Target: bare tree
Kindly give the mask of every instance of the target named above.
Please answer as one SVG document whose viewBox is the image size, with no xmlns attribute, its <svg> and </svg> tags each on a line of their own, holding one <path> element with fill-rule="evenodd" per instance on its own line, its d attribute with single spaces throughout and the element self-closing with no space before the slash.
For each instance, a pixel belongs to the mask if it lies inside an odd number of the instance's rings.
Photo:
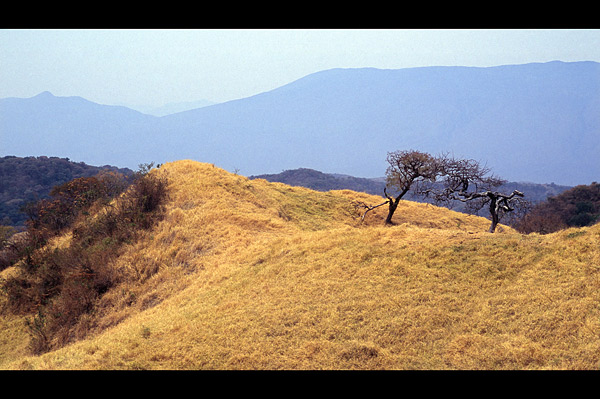
<svg viewBox="0 0 600 399">
<path fill-rule="evenodd" d="M 456 159 L 445 154 L 437 157 L 422 152 L 410 150 L 411 151 L 399 151 L 388 153 L 387 160 L 389 165 L 386 172 L 387 183 L 384 189 L 385 201 L 377 205 L 369 205 L 362 202 L 355 202 L 354 207 L 365 209 L 361 217 L 363 221 L 368 212 L 384 205 L 388 204 L 388 214 L 385 221 L 386 225 L 392 224 L 392 218 L 400 201 L 411 189 L 414 194 L 432 198 L 437 203 L 446 203 L 456 200 L 466 203 L 467 211 L 474 213 L 488 205 L 492 223 L 488 232 L 494 233 L 502 215 L 515 210 L 515 205 L 524 206 L 528 203 L 520 199 L 525 195 L 516 189 L 510 195 L 495 190 L 507 182 L 491 174 L 491 170 L 477 161 L 468 159 Z M 388 189 L 395 189 L 395 195 L 388 194 Z"/>
<path fill-rule="evenodd" d="M 383 203 L 373 206 L 368 205 L 364 203 L 356 203 L 355 207 L 367 209 L 362 216 L 362 220 L 369 211 L 381 206 L 388 204 L 388 214 L 385 221 L 386 225 L 392 224 L 392 218 L 402 197 L 411 189 L 417 194 L 425 193 L 429 187 L 429 183 L 434 183 L 440 171 L 438 158 L 434 157 L 429 154 L 422 152 L 412 150 L 408 151 L 396 151 L 387 154 L 387 161 L 389 165 L 386 172 L 387 183 L 384 189 L 384 195 L 387 199 Z M 387 190 L 388 188 L 396 190 L 394 194 L 389 194 Z"/>
<path fill-rule="evenodd" d="M 494 190 L 506 182 L 506 181 L 492 175 L 488 176 L 490 169 L 473 160 L 455 159 L 444 155 L 438 159 L 442 181 L 442 190 L 428 189 L 426 194 L 433 194 L 434 199 L 439 202 L 445 202 L 451 200 L 457 200 L 468 203 L 470 211 L 482 209 L 485 205 L 489 205 L 489 210 L 492 222 L 489 231 L 491 233 L 495 232 L 502 213 L 514 211 L 513 203 L 517 198 L 525 195 L 516 189 L 508 195 Z"/>
</svg>

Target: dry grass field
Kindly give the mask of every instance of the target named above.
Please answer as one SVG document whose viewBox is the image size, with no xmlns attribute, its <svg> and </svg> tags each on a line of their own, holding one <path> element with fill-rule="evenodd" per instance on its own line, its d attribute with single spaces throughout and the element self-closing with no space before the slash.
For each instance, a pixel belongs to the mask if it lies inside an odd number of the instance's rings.
<svg viewBox="0 0 600 399">
<path fill-rule="evenodd" d="M 113 266 L 117 272 L 133 277 L 104 294 L 93 313 L 96 322 L 85 339 L 36 357 L 27 352 L 28 336 L 23 317 L 0 316 L 0 369 L 195 369 L 290 369 L 389 369 L 465 369 L 478 370 L 517 369 L 598 369 L 600 365 L 600 226 L 566 230 L 547 235 L 522 235 L 503 225 L 496 234 L 488 234 L 489 220 L 425 204 L 403 201 L 394 215 L 395 226 L 384 226 L 385 206 L 369 213 L 362 224 L 351 204 L 355 199 L 375 204 L 383 201 L 378 197 L 346 190 L 322 192 L 238 176 L 208 164 L 181 160 L 152 171 L 168 177 L 170 197 L 164 218 L 136 242 L 126 245 Z M 69 245 L 69 235 L 58 238 L 55 245 Z M 13 272 L 9 267 L 1 275 Z"/>
</svg>

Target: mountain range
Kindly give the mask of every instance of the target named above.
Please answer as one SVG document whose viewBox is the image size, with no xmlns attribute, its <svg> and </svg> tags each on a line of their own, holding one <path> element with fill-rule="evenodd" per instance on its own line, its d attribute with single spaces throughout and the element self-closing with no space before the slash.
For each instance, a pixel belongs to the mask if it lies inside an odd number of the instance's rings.
<svg viewBox="0 0 600 399">
<path fill-rule="evenodd" d="M 0 155 L 66 157 L 93 165 L 111 164 L 134 169 L 141 163 L 191 159 L 208 163 L 245 175 L 271 174 L 291 169 L 306 168 L 361 177 L 376 177 L 385 175 L 387 151 L 414 149 L 436 154 L 444 152 L 484 162 L 497 175 L 510 181 L 524 181 L 572 186 L 597 181 L 600 173 L 600 64 L 595 62 L 554 62 L 492 67 L 427 67 L 396 69 L 331 69 L 315 73 L 273 90 L 249 97 L 158 117 L 124 107 L 97 104 L 79 97 L 57 97 L 48 92 L 29 98 L 6 98 L 0 100 Z"/>
<path fill-rule="evenodd" d="M 151 106 L 119 104 L 146 114 L 160 117 L 176 113 L 199 108 L 207 106 L 217 104 L 213 101 L 201 99 L 203 100 L 192 101 L 178 102 L 168 103 L 161 106 Z"/>
</svg>

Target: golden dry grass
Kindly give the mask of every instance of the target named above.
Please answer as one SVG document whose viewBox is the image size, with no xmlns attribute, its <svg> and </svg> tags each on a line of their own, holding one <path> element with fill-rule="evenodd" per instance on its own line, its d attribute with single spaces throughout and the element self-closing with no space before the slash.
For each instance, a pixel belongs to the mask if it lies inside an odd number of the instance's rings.
<svg viewBox="0 0 600 399">
<path fill-rule="evenodd" d="M 28 356 L 22 342 L 27 339 L 25 328 L 14 318 L 1 318 L 0 368 L 7 369 L 597 369 L 600 363 L 600 225 L 545 235 L 522 235 L 505 226 L 496 234 L 488 234 L 489 221 L 429 205 L 403 201 L 395 214 L 395 226 L 384 227 L 385 206 L 369 213 L 362 225 L 350 205 L 353 199 L 378 204 L 382 198 L 345 190 L 325 193 L 233 175 L 211 165 L 179 160 L 153 172 L 168 174 L 171 198 L 164 219 L 140 240 L 124 249 L 115 267 L 138 280 L 115 288 L 104 296 L 97 310 L 97 326 L 88 339 L 40 356 Z"/>
</svg>

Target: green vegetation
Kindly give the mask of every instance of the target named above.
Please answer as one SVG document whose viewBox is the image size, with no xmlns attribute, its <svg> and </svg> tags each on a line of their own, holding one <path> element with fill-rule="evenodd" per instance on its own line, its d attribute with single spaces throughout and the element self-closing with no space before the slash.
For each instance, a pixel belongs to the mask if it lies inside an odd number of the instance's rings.
<svg viewBox="0 0 600 399">
<path fill-rule="evenodd" d="M 518 230 L 524 233 L 530 233 L 534 232 L 545 234 L 554 232 L 571 227 L 582 227 L 592 225 L 600 221 L 600 184 L 594 182 L 589 185 L 579 185 L 561 193 L 555 196 L 549 197 L 547 201 L 540 203 L 535 206 L 520 220 L 514 225 Z"/>
</svg>

